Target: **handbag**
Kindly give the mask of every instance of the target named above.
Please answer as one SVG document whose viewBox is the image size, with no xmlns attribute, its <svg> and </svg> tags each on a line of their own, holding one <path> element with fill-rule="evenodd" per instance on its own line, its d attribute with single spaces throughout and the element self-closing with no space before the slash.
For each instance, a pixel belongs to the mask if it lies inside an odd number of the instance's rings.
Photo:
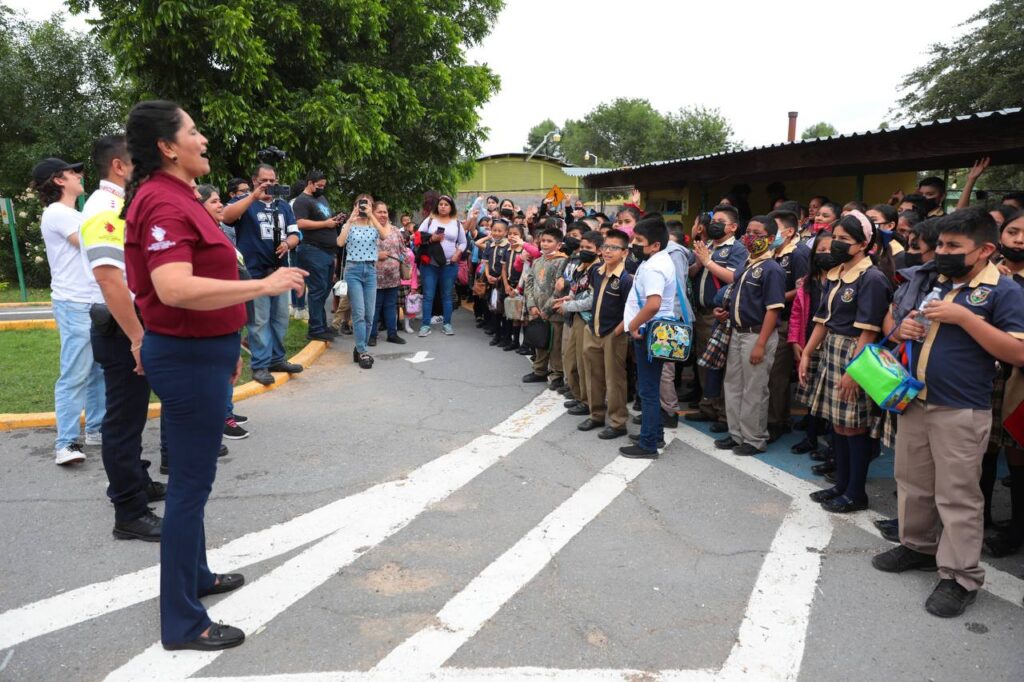
<svg viewBox="0 0 1024 682">
<path fill-rule="evenodd" d="M 496 287 L 491 290 L 489 297 L 489 301 L 488 306 L 490 311 L 495 312 L 499 310 L 500 302 L 500 294 L 499 289 Z"/>
<path fill-rule="evenodd" d="M 477 298 L 483 298 L 486 294 L 487 288 L 487 284 L 482 274 L 478 274 L 474 282 L 472 289 L 472 294 Z"/>
<path fill-rule="evenodd" d="M 422 294 L 415 292 L 411 292 L 406 296 L 405 305 L 405 310 L 408 317 L 417 317 L 422 311 Z"/>
<path fill-rule="evenodd" d="M 846 371 L 880 408 L 900 415 L 926 385 L 911 375 L 908 370 L 884 345 L 897 327 L 879 343 L 866 345 L 846 367 Z M 907 350 L 908 366 L 912 366 L 912 344 L 904 342 L 902 346 Z"/>
<path fill-rule="evenodd" d="M 669 316 L 657 317 L 645 323 L 646 330 L 644 339 L 649 361 L 659 360 L 663 361 L 684 362 L 689 359 L 693 343 L 693 324 L 688 315 L 688 307 L 682 293 L 678 278 L 675 277 L 676 290 L 682 317 Z M 639 306 L 644 307 L 638 289 L 634 287 Z"/>
<path fill-rule="evenodd" d="M 504 312 L 506 319 L 513 321 L 519 321 L 524 318 L 525 306 L 525 300 L 523 296 L 517 295 L 504 298 Z"/>
<path fill-rule="evenodd" d="M 526 325 L 523 332 L 525 341 L 532 347 L 537 350 L 547 350 L 551 343 L 552 330 L 550 322 L 541 318 L 535 318 Z"/>
</svg>

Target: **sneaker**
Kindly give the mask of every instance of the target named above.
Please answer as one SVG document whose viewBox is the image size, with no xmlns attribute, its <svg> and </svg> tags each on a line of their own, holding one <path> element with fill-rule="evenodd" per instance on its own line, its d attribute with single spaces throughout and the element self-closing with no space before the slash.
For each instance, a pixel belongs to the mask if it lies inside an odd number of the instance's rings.
<svg viewBox="0 0 1024 682">
<path fill-rule="evenodd" d="M 450 324 L 443 324 L 442 330 L 444 334 L 450 336 L 455 334 L 454 327 Z"/>
<path fill-rule="evenodd" d="M 253 370 L 252 375 L 253 380 L 265 386 L 271 385 L 275 383 L 275 379 L 269 370 L 265 368 Z"/>
<path fill-rule="evenodd" d="M 431 329 L 429 325 L 422 325 L 419 330 L 418 337 L 422 338 L 427 336 L 431 333 Z"/>
<path fill-rule="evenodd" d="M 223 435 L 224 438 L 232 440 L 240 440 L 248 437 L 249 433 L 239 425 L 235 419 L 229 418 L 225 420 Z"/>
<path fill-rule="evenodd" d="M 620 455 L 624 457 L 636 459 L 657 459 L 659 454 L 657 450 L 649 450 L 638 445 L 635 445 L 620 447 L 619 450 Z"/>
<path fill-rule="evenodd" d="M 442 324 L 443 322 L 443 316 L 437 315 L 436 315 L 431 318 L 431 324 Z"/>
<path fill-rule="evenodd" d="M 397 344 L 402 345 L 407 343 L 405 339 L 402 338 L 396 334 L 396 335 L 387 337 L 386 340 L 389 343 Z"/>
<path fill-rule="evenodd" d="M 81 445 L 77 443 L 73 443 L 55 451 L 55 463 L 58 465 L 66 465 L 84 462 L 86 458 Z"/>
<path fill-rule="evenodd" d="M 240 415 L 236 413 L 234 413 L 229 416 L 239 425 L 247 424 L 249 420 L 247 416 Z"/>
<path fill-rule="evenodd" d="M 903 545 L 899 545 L 891 549 L 874 556 L 871 562 L 873 567 L 881 571 L 893 573 L 899 573 L 910 570 L 935 571 L 937 567 L 935 556 L 916 551 Z"/>
<path fill-rule="evenodd" d="M 86 432 L 84 442 L 86 446 L 102 446 L 102 432 Z"/>
<path fill-rule="evenodd" d="M 925 603 L 926 610 L 933 615 L 944 618 L 952 618 L 962 615 L 968 606 L 976 601 L 977 590 L 968 590 L 952 579 L 941 579 L 936 587 Z"/>
<path fill-rule="evenodd" d="M 136 539 L 148 542 L 160 542 L 162 519 L 151 511 L 147 511 L 143 516 L 129 522 L 115 523 L 113 530 L 113 536 L 117 539 L 125 540 L 130 539 Z"/>
</svg>

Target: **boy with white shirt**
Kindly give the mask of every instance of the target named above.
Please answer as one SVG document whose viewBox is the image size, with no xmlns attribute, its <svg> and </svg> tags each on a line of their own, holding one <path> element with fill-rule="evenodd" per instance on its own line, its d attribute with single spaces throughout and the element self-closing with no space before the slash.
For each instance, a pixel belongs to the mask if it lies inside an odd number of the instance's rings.
<svg viewBox="0 0 1024 682">
<path fill-rule="evenodd" d="M 86 415 L 86 445 L 101 445 L 101 426 L 105 410 L 105 388 L 102 370 L 94 360 L 90 338 L 90 306 L 104 300 L 96 283 L 87 273 L 79 249 L 79 229 L 84 218 L 75 208 L 76 200 L 83 194 L 82 163 L 71 164 L 51 156 L 39 162 L 32 170 L 33 186 L 45 208 L 40 222 L 51 274 L 51 295 L 53 312 L 61 340 L 60 375 L 54 388 L 57 431 L 55 447 L 55 463 L 61 465 L 83 462 L 85 458 L 79 439 L 79 418 L 84 407 Z"/>
<path fill-rule="evenodd" d="M 639 393 L 642 409 L 641 431 L 634 445 L 619 448 L 624 457 L 656 459 L 663 444 L 664 430 L 659 395 L 663 361 L 648 358 L 644 332 L 649 321 L 659 317 L 673 317 L 677 285 L 675 265 L 666 250 L 668 243 L 668 230 L 660 215 L 650 215 L 640 220 L 633 229 L 632 255 L 641 262 L 633 278 L 632 289 L 626 303 L 624 313 L 624 327 L 634 341 Z"/>
</svg>

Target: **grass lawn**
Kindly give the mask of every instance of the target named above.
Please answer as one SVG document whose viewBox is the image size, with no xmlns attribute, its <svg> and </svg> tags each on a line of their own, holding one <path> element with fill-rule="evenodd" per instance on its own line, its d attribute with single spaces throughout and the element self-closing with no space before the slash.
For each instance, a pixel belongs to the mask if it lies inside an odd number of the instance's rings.
<svg viewBox="0 0 1024 682">
<path fill-rule="evenodd" d="M 0 303 L 10 303 L 21 302 L 20 288 L 16 282 L 14 283 L 6 283 L 6 285 L 0 285 Z M 30 288 L 27 289 L 29 302 L 50 302 L 51 293 L 49 288 Z"/>
<path fill-rule="evenodd" d="M 4 379 L 0 384 L 0 413 L 47 412 L 54 410 L 53 388 L 59 374 L 59 358 L 60 346 L 58 332 L 54 330 L 20 330 L 0 332 L 0 374 Z M 305 321 L 291 320 L 286 340 L 286 357 L 290 358 L 305 346 L 307 325 Z M 243 351 L 243 373 L 239 383 L 248 382 L 251 377 L 247 353 Z M 158 403 L 158 398 L 153 394 L 150 401 Z"/>
</svg>

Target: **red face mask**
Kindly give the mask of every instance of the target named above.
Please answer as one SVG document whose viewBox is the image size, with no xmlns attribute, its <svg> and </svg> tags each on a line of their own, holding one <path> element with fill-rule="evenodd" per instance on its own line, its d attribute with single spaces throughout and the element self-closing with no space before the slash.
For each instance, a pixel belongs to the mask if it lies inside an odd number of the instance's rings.
<svg viewBox="0 0 1024 682">
<path fill-rule="evenodd" d="M 830 228 L 831 223 L 824 223 L 816 222 L 812 224 L 811 230 L 815 235 L 822 231 Z"/>
</svg>

